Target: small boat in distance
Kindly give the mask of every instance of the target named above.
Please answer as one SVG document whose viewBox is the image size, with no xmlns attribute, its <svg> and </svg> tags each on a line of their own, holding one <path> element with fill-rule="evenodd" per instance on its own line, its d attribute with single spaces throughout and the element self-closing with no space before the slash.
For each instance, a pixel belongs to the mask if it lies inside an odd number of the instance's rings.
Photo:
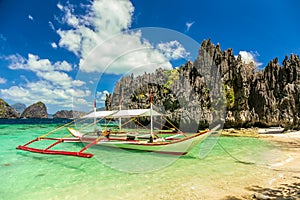
<svg viewBox="0 0 300 200">
<path fill-rule="evenodd" d="M 259 129 L 258 132 L 260 134 L 277 134 L 282 133 L 284 132 L 284 128 L 280 127 L 271 127 L 269 128 Z"/>
</svg>

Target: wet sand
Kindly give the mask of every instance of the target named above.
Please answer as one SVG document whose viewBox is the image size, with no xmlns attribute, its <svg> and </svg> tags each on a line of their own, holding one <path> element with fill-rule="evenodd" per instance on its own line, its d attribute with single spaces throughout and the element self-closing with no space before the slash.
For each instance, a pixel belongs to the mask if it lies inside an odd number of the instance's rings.
<svg viewBox="0 0 300 200">
<path fill-rule="evenodd" d="M 263 140 L 267 140 L 277 147 L 281 154 L 285 155 L 284 159 L 279 159 L 275 162 L 261 167 L 265 168 L 258 171 L 262 172 L 249 177 L 246 181 L 241 182 L 240 181 L 236 187 L 242 189 L 236 193 L 236 190 L 233 190 L 231 195 L 221 196 L 214 196 L 218 199 L 287 199 L 300 199 L 300 132 L 291 132 L 280 134 L 256 134 L 256 130 L 248 131 L 249 132 L 248 136 L 258 137 Z M 238 136 L 234 133 L 230 133 L 229 134 L 227 130 L 227 135 L 232 134 Z"/>
</svg>

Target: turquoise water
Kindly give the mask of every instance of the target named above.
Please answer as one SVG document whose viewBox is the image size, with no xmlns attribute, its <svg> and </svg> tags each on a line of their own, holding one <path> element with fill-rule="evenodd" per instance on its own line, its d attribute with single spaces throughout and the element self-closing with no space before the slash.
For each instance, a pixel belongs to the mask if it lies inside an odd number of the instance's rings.
<svg viewBox="0 0 300 200">
<path fill-rule="evenodd" d="M 200 160 L 199 155 L 202 145 L 198 146 L 190 153 L 177 159 L 173 157 L 156 154 L 142 154 L 138 152 L 130 152 L 111 149 L 90 149 L 96 156 L 91 159 L 67 156 L 39 154 L 16 150 L 16 146 L 23 144 L 59 126 L 55 124 L 40 124 L 36 125 L 26 124 L 7 125 L 3 123 L 0 127 L 0 175 L 1 179 L 0 186 L 0 199 L 117 199 L 175 199 L 179 196 L 190 195 L 188 199 L 198 199 L 200 191 L 205 191 L 217 184 L 213 181 L 217 179 L 230 181 L 232 176 L 249 177 L 251 171 L 264 170 L 262 166 L 274 161 L 274 156 L 278 157 L 275 147 L 264 141 L 253 138 L 220 137 L 219 142 L 222 146 L 216 144 L 210 153 Z M 73 150 L 79 150 L 82 146 L 78 144 L 64 144 L 58 148 Z M 237 162 L 234 158 L 239 160 L 256 163 L 254 165 Z M 66 130 L 62 130 L 59 134 L 66 135 Z M 135 170 L 143 173 L 131 173 Z M 217 138 L 208 138 L 212 141 Z M 226 153 L 224 149 L 231 154 Z"/>
</svg>

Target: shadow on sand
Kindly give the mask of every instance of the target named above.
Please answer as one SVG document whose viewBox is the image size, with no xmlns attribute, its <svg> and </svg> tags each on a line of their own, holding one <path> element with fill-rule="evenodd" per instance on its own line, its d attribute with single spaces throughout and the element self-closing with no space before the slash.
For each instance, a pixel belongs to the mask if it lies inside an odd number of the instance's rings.
<svg viewBox="0 0 300 200">
<path fill-rule="evenodd" d="M 292 177 L 299 180 L 295 182 L 290 184 L 281 184 L 279 187 L 275 188 L 264 188 L 259 186 L 255 186 L 247 187 L 246 189 L 253 192 L 253 195 L 249 196 L 243 196 L 242 198 L 233 196 L 227 196 L 222 200 L 236 200 L 247 199 L 251 199 L 268 200 L 266 199 L 275 200 L 299 200 L 300 198 L 300 177 Z"/>
</svg>

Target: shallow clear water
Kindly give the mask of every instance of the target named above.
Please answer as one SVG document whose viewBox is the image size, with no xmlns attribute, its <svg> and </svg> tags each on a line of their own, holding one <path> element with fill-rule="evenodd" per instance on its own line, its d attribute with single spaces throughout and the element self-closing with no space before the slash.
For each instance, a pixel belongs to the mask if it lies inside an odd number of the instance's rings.
<svg viewBox="0 0 300 200">
<path fill-rule="evenodd" d="M 16 150 L 16 146 L 23 144 L 59 126 L 55 124 L 0 124 L 0 178 L 0 199 L 120 199 L 153 199 L 171 197 L 173 193 L 177 193 L 180 186 L 182 192 L 188 192 L 192 190 L 201 190 L 205 192 L 205 188 L 198 188 L 202 184 L 208 187 L 214 184 L 215 178 L 227 180 L 232 176 L 251 176 L 251 171 L 257 171 L 260 167 L 271 163 L 281 156 L 277 150 L 270 143 L 253 138 L 221 137 L 217 139 L 221 146 L 217 143 L 209 154 L 200 160 L 199 153 L 203 144 L 198 146 L 188 154 L 177 159 L 173 157 L 156 154 L 142 154 L 138 152 L 121 151 L 103 148 L 90 150 L 97 155 L 91 159 L 68 156 L 39 154 Z M 73 150 L 79 150 L 82 146 L 78 144 L 64 144 L 58 148 Z M 240 163 L 236 160 L 256 163 L 253 165 Z M 67 130 L 62 130 L 59 134 L 63 136 L 67 135 Z M 136 170 L 141 173 L 127 173 Z M 143 162 L 143 160 L 151 160 L 151 162 Z M 210 137 L 207 141 L 216 139 Z"/>
</svg>

